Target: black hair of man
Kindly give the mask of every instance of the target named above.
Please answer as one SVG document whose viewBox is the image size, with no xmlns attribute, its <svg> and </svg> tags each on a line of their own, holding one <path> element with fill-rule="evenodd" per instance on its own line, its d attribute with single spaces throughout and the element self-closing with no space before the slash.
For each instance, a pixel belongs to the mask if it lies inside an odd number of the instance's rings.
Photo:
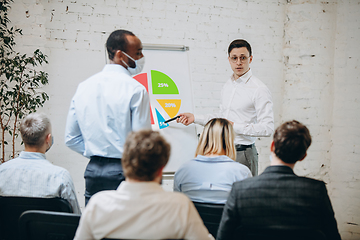
<svg viewBox="0 0 360 240">
<path fill-rule="evenodd" d="M 121 30 L 116 30 L 112 32 L 109 36 L 107 40 L 106 45 L 107 50 L 109 59 L 112 61 L 117 50 L 125 51 L 127 50 L 128 44 L 127 37 L 128 35 L 135 36 L 132 32 L 126 30 L 120 29 Z"/>
<path fill-rule="evenodd" d="M 273 138 L 275 148 L 275 152 L 276 156 L 284 162 L 289 164 L 295 163 L 300 160 L 305 156 L 307 150 L 311 144 L 312 141 L 310 133 L 307 127 L 301 123 L 295 120 L 293 120 L 284 123 L 278 127 L 275 131 Z"/>
<path fill-rule="evenodd" d="M 233 41 L 232 41 L 229 46 L 228 49 L 228 54 L 230 55 L 231 50 L 235 48 L 239 48 L 246 47 L 250 55 L 249 56 L 249 57 L 252 56 L 252 52 L 250 44 L 245 40 L 241 39 L 237 39 Z"/>
</svg>

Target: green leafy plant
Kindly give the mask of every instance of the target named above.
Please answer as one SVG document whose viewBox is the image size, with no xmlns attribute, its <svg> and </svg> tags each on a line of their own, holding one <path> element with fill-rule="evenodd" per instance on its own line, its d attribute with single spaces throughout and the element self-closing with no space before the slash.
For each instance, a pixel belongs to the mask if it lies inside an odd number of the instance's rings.
<svg viewBox="0 0 360 240">
<path fill-rule="evenodd" d="M 1 107 L 0 111 L 1 143 L 2 153 L 0 163 L 6 162 L 5 147 L 9 144 L 7 139 L 11 139 L 12 151 L 10 158 L 15 158 L 15 141 L 19 134 L 19 123 L 24 116 L 36 111 L 37 108 L 42 107 L 49 97 L 46 93 L 39 89 L 48 83 L 48 74 L 38 69 L 42 64 L 47 63 L 47 56 L 42 53 L 38 48 L 31 56 L 14 51 L 15 41 L 15 36 L 22 33 L 21 29 L 7 26 L 10 22 L 7 14 L 10 8 L 10 4 L 14 0 L 0 0 L 0 103 Z"/>
</svg>

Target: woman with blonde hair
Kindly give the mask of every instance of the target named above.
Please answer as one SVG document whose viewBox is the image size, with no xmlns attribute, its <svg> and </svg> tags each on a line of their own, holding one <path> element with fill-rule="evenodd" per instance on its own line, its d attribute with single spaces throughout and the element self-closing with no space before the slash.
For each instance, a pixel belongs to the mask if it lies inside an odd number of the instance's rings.
<svg viewBox="0 0 360 240">
<path fill-rule="evenodd" d="M 195 155 L 195 158 L 184 164 L 180 168 L 175 174 L 174 181 L 174 191 L 182 192 L 188 196 L 193 202 L 198 202 L 225 204 L 233 183 L 252 176 L 249 168 L 242 164 L 235 161 L 236 157 L 236 151 L 234 143 L 235 134 L 232 125 L 228 120 L 220 118 L 213 118 L 205 126 L 199 140 Z"/>
</svg>

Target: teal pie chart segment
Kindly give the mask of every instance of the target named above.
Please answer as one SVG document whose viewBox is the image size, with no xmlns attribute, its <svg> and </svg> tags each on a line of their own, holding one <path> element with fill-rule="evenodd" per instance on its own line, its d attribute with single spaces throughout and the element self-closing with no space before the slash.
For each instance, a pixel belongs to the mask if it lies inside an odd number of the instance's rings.
<svg viewBox="0 0 360 240">
<path fill-rule="evenodd" d="M 165 119 L 163 117 L 156 108 L 155 108 L 158 121 L 159 129 L 162 129 L 168 127 L 169 125 L 168 123 L 164 123 L 165 121 Z"/>
</svg>

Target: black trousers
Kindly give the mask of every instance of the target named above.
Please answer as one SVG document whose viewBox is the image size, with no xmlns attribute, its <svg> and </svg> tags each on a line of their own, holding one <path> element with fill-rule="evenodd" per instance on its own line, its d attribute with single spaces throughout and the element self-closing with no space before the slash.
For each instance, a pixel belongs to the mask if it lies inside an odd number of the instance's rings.
<svg viewBox="0 0 360 240">
<path fill-rule="evenodd" d="M 122 168 L 121 163 L 121 159 L 115 158 L 109 158 L 97 156 L 91 156 L 90 161 L 87 166 L 84 175 L 86 187 L 85 192 L 85 206 L 86 206 L 91 197 L 96 193 L 105 190 L 116 190 L 120 183 L 125 179 Z"/>
</svg>

